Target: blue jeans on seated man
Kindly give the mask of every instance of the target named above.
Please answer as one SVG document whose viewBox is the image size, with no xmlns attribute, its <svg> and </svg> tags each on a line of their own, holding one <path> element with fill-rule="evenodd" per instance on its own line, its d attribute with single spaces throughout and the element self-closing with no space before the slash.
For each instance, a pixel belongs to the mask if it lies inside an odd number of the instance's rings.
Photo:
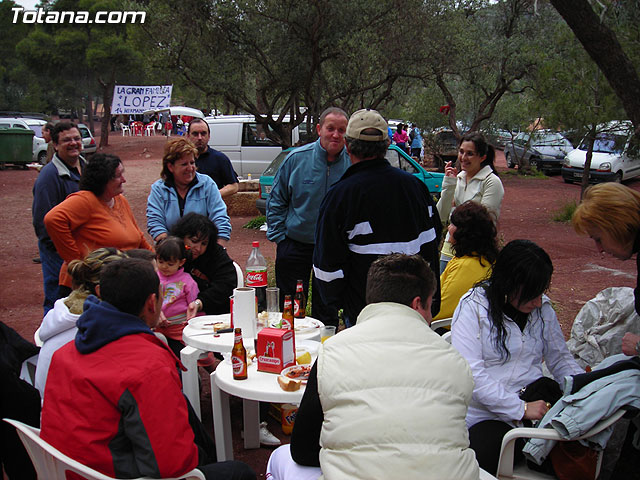
<svg viewBox="0 0 640 480">
<path fill-rule="evenodd" d="M 50 239 L 38 241 L 38 246 L 43 277 L 44 298 L 43 305 L 45 316 L 49 310 L 53 308 L 55 301 L 59 298 L 58 293 L 59 274 L 63 261 L 55 249 Z"/>
</svg>

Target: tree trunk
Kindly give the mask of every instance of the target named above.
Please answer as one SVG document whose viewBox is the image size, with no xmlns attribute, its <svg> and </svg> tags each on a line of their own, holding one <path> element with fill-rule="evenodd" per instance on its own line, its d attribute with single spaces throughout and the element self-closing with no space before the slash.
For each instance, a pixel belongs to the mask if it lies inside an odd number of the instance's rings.
<svg viewBox="0 0 640 480">
<path fill-rule="evenodd" d="M 640 79 L 633 64 L 622 48 L 614 32 L 601 22 L 588 2 L 584 0 L 549 0 L 566 22 L 590 56 L 605 76 L 624 107 L 626 113 L 636 129 L 640 128 Z"/>
<path fill-rule="evenodd" d="M 581 185 L 580 200 L 581 202 L 585 191 L 589 185 L 590 173 L 590 168 L 592 159 L 593 149 L 594 144 L 596 135 L 596 131 L 597 126 L 594 124 L 592 124 L 589 129 L 588 136 L 587 134 L 588 148 L 586 154 Z"/>
<path fill-rule="evenodd" d="M 109 145 L 108 140 L 110 131 L 111 109 L 112 98 L 115 85 L 115 79 L 113 78 L 107 83 L 100 81 L 103 91 L 103 104 L 104 114 L 101 123 L 101 132 L 99 148 L 105 147 Z"/>
</svg>

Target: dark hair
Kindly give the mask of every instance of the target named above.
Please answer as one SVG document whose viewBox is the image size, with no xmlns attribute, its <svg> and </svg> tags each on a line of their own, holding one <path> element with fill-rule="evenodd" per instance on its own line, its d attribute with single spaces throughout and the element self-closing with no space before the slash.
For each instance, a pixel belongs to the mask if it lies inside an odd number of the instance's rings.
<svg viewBox="0 0 640 480">
<path fill-rule="evenodd" d="M 184 137 L 179 137 L 168 141 L 165 145 L 162 165 L 161 178 L 164 180 L 169 180 L 173 181 L 173 175 L 168 168 L 168 164 L 173 164 L 180 159 L 186 154 L 190 154 L 195 158 L 198 153 L 197 149 L 193 143 L 188 139 Z"/>
<path fill-rule="evenodd" d="M 106 265 L 101 271 L 100 280 L 100 289 L 101 299 L 107 302 L 122 312 L 137 316 L 142 312 L 145 303 L 150 294 L 159 294 L 159 278 L 150 262 L 136 258 L 125 258 Z"/>
<path fill-rule="evenodd" d="M 67 121 L 61 121 L 56 124 L 51 132 L 51 136 L 54 143 L 58 145 L 59 135 L 61 132 L 69 130 L 75 128 L 77 129 L 77 125 L 75 123 Z"/>
<path fill-rule="evenodd" d="M 181 260 L 186 258 L 186 250 L 183 239 L 173 236 L 168 236 L 161 240 L 155 247 L 157 258 L 162 260 L 169 261 Z"/>
<path fill-rule="evenodd" d="M 419 255 L 391 254 L 374 261 L 368 271 L 366 289 L 366 304 L 382 302 L 394 302 L 409 306 L 415 297 L 420 297 L 423 308 L 426 308 L 427 299 L 434 293 L 436 286 L 436 279 L 427 262 Z"/>
<path fill-rule="evenodd" d="M 493 173 L 497 175 L 497 172 L 494 165 L 495 155 L 495 150 L 493 146 L 489 144 L 480 132 L 475 131 L 465 133 L 461 138 L 459 144 L 460 147 L 464 141 L 469 141 L 474 144 L 476 151 L 479 156 L 486 156 L 485 160 L 481 164 L 481 168 L 482 168 L 488 165 L 492 168 Z"/>
<path fill-rule="evenodd" d="M 193 118 L 189 123 L 189 127 L 187 132 L 189 135 L 191 131 L 191 127 L 195 124 L 204 123 L 207 128 L 209 136 L 210 134 L 210 127 L 209 125 L 204 119 L 200 118 Z"/>
<path fill-rule="evenodd" d="M 91 191 L 99 198 L 104 192 L 108 182 L 114 178 L 117 169 L 121 162 L 120 157 L 110 154 L 98 153 L 93 155 L 85 167 L 82 173 L 79 184 L 79 189 Z"/>
<path fill-rule="evenodd" d="M 156 256 L 155 252 L 151 250 L 140 248 L 136 249 L 132 249 L 125 252 L 127 257 L 131 258 L 135 258 L 142 259 L 148 261 L 155 260 Z"/>
<path fill-rule="evenodd" d="M 192 212 L 190 212 L 177 221 L 170 230 L 170 235 L 183 239 L 186 237 L 194 237 L 201 240 L 208 239 L 216 240 L 218 236 L 218 230 L 215 224 L 206 216 Z"/>
<path fill-rule="evenodd" d="M 543 249 L 533 242 L 528 240 L 512 240 L 500 252 L 493 267 L 490 278 L 484 285 L 489 305 L 489 317 L 492 323 L 492 328 L 496 328 L 496 346 L 502 353 L 505 360 L 509 358 L 510 354 L 506 346 L 506 338 L 507 334 L 504 324 L 504 308 L 506 304 L 517 298 L 519 305 L 529 302 L 543 293 L 549 287 L 553 270 L 551 259 Z"/>
<path fill-rule="evenodd" d="M 55 126 L 56 125 L 52 122 L 47 122 L 42 128 L 43 130 L 47 130 L 51 133 Z"/>
<path fill-rule="evenodd" d="M 367 141 L 344 136 L 348 148 L 349 154 L 360 159 L 384 159 L 390 142 L 387 139 L 379 141 Z M 364 134 L 380 135 L 380 131 L 377 129 L 366 129 L 361 132 Z"/>
<path fill-rule="evenodd" d="M 490 263 L 494 263 L 498 254 L 497 235 L 497 230 L 491 215 L 485 206 L 471 201 L 468 201 L 455 208 L 451 215 L 450 222 L 457 228 L 452 235 L 455 241 L 452 245 L 455 256 L 459 257 L 468 256 L 474 256 L 479 258 L 482 266 L 482 256 Z"/>
<path fill-rule="evenodd" d="M 342 109 L 338 107 L 327 107 L 321 114 L 319 118 L 319 125 L 322 126 L 327 116 L 331 114 L 344 116 L 347 121 L 349 120 L 349 117 L 345 110 Z"/>
</svg>

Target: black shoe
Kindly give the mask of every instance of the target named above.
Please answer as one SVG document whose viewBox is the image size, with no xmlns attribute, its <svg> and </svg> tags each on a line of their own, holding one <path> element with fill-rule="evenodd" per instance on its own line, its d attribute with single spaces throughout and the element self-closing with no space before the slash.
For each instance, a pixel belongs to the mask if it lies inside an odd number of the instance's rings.
<svg viewBox="0 0 640 480">
<path fill-rule="evenodd" d="M 40 264 L 41 264 L 41 260 L 39 256 L 37 256 L 32 258 L 33 263 Z"/>
</svg>

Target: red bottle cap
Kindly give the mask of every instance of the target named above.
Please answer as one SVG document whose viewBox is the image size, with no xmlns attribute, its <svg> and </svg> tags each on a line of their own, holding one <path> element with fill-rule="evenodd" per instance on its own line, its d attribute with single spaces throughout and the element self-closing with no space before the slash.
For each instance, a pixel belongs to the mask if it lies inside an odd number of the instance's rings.
<svg viewBox="0 0 640 480">
<path fill-rule="evenodd" d="M 259 241 L 253 241 L 252 243 L 252 247 L 259 247 Z"/>
</svg>

